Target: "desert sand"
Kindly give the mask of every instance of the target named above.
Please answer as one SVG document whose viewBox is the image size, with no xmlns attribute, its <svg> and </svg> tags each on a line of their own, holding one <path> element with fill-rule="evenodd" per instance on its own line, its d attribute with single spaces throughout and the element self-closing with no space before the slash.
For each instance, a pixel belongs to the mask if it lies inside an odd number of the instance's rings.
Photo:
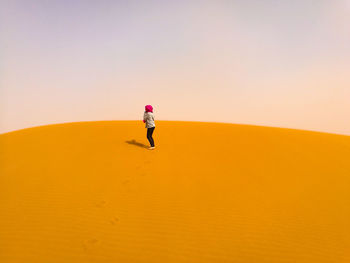
<svg viewBox="0 0 350 263">
<path fill-rule="evenodd" d="M 253 263 L 296 262 L 315 263 L 328 262 L 341 263 L 350 262 L 350 136 L 290 129 L 220 123 L 157 121 L 154 133 L 156 150 L 148 150 L 143 146 L 148 144 L 143 121 L 101 121 L 57 124 L 24 129 L 0 135 L 0 263 L 23 262 L 27 263 L 102 262 L 145 263 L 218 262 Z"/>
</svg>

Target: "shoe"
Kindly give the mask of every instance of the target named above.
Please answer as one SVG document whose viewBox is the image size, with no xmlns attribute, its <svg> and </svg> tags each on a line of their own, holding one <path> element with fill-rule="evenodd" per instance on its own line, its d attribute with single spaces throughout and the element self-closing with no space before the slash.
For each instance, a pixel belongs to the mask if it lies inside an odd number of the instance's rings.
<svg viewBox="0 0 350 263">
<path fill-rule="evenodd" d="M 147 149 L 151 150 L 155 149 L 155 147 L 150 147 Z"/>
</svg>

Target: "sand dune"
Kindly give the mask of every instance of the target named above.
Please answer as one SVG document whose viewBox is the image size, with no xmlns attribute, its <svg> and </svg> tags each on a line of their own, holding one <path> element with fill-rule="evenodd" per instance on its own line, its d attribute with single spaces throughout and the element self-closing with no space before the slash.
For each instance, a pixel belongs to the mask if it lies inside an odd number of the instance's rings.
<svg viewBox="0 0 350 263">
<path fill-rule="evenodd" d="M 237 263 L 312 262 L 350 263 L 350 137 L 338 135 L 298 130 L 216 123 L 157 121 L 154 136 L 157 148 L 153 151 L 145 149 L 142 145 L 148 145 L 142 121 L 102 121 L 58 124 L 25 129 L 0 135 L 0 211 L 0 262 L 50 263 L 61 262 L 121 262 L 125 263 L 174 262 L 233 262 Z"/>
</svg>

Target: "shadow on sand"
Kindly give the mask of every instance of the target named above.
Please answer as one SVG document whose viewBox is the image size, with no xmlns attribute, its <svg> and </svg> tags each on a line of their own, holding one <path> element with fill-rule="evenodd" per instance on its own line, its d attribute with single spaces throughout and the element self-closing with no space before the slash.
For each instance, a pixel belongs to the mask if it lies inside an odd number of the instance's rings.
<svg viewBox="0 0 350 263">
<path fill-rule="evenodd" d="M 124 141 L 129 144 L 130 144 L 144 148 L 148 148 L 148 146 L 142 143 L 138 142 L 137 141 L 133 139 L 133 140 L 128 141 Z"/>
</svg>

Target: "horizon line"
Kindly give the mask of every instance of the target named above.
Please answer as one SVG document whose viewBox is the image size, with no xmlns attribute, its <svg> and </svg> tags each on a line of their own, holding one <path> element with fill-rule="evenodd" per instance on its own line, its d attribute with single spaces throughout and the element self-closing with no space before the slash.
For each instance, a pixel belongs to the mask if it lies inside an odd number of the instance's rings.
<svg viewBox="0 0 350 263">
<path fill-rule="evenodd" d="M 345 136 L 350 137 L 350 135 L 346 134 L 339 133 L 333 132 L 328 132 L 315 130 L 284 127 L 275 126 L 263 125 L 252 124 L 242 123 L 221 122 L 215 121 L 203 121 L 181 120 L 163 120 L 159 119 L 161 120 L 157 120 L 157 122 L 188 122 L 203 123 L 222 124 L 226 124 L 244 126 L 264 127 L 268 128 L 283 129 L 309 132 L 326 134 L 335 135 Z M 28 127 L 0 133 L 0 137 L 2 135 L 7 135 L 7 134 L 35 128 L 43 127 L 47 126 L 60 125 L 77 123 L 92 122 L 131 122 L 142 121 L 138 119 L 136 120 L 131 119 L 133 120 L 97 120 L 75 121 L 70 121 L 58 123 L 45 124 Z"/>
</svg>

